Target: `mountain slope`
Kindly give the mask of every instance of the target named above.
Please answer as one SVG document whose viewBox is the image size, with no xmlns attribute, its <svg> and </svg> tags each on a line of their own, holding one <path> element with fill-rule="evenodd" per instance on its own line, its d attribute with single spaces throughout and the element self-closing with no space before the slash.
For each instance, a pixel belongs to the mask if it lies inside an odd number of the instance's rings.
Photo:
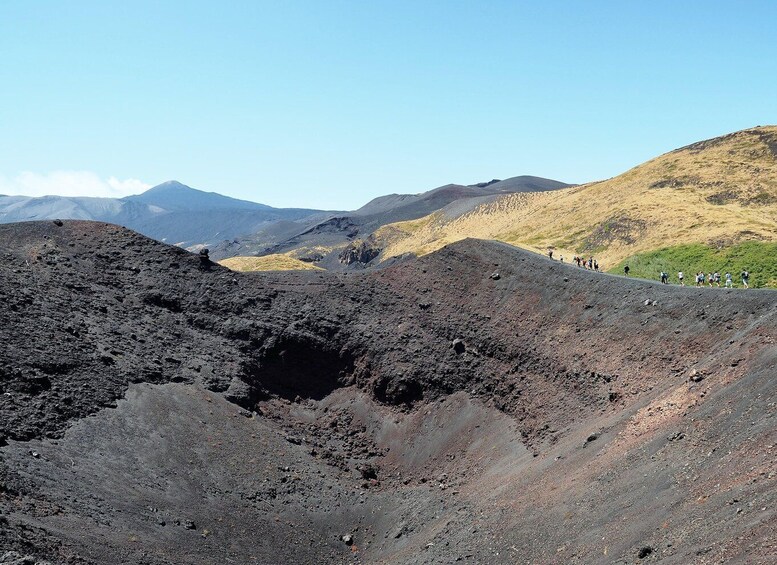
<svg viewBox="0 0 777 565">
<path fill-rule="evenodd" d="M 460 214 L 436 213 L 418 220 L 386 226 L 375 234 L 385 257 L 407 253 L 424 254 L 465 237 L 493 238 L 543 253 L 551 246 L 569 261 L 576 254 L 596 257 L 606 269 L 635 254 L 673 245 L 699 243 L 716 247 L 726 247 L 745 241 L 777 241 L 777 126 L 750 129 L 690 145 L 663 155 L 612 179 L 545 193 L 507 195 Z"/>
<path fill-rule="evenodd" d="M 216 248 L 214 256 L 218 258 L 239 255 L 264 254 L 290 254 L 308 259 L 315 258 L 328 268 L 339 268 L 338 256 L 343 248 L 359 238 L 367 238 L 370 234 L 384 225 L 400 221 L 417 219 L 454 203 L 461 205 L 478 203 L 495 198 L 500 195 L 513 193 L 554 191 L 571 185 L 553 180 L 530 176 L 517 176 L 509 179 L 469 186 L 454 184 L 445 185 L 419 194 L 394 194 L 378 197 L 353 212 L 335 215 L 318 222 L 311 222 L 305 228 L 285 237 L 279 237 L 277 226 L 270 226 L 250 237 L 241 238 L 235 243 L 226 243 Z"/>
<path fill-rule="evenodd" d="M 46 196 L 42 197 L 0 196 L 0 223 L 49 219 L 77 219 L 103 221 L 126 226 L 152 238 L 186 247 L 210 245 L 223 240 L 230 240 L 244 233 L 252 233 L 271 223 L 283 221 L 293 221 L 310 217 L 314 221 L 320 219 L 321 211 L 304 209 L 278 209 L 265 205 L 227 197 L 216 193 L 197 190 L 175 181 L 168 181 L 152 188 L 141 194 L 118 199 L 102 198 Z"/>
<path fill-rule="evenodd" d="M 456 200 L 477 197 L 494 194 L 520 192 L 538 192 L 561 189 L 570 185 L 561 182 L 543 178 L 524 175 L 510 178 L 505 180 L 468 186 L 453 184 L 446 185 L 418 194 L 394 194 L 378 197 L 355 211 L 353 215 L 369 216 L 392 211 L 402 210 L 402 214 L 420 217 L 419 213 L 424 209 L 428 211 L 436 210 Z"/>
</svg>

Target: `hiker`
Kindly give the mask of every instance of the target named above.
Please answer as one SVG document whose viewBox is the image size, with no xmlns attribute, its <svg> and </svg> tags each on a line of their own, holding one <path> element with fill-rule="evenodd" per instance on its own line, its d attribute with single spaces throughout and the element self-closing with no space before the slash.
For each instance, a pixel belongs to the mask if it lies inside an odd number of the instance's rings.
<svg viewBox="0 0 777 565">
<path fill-rule="evenodd" d="M 733 285 L 732 276 L 730 272 L 726 272 L 725 275 L 725 287 L 728 288 L 733 288 Z"/>
<path fill-rule="evenodd" d="M 625 264 L 624 269 L 625 276 L 628 276 L 629 274 L 630 269 L 628 265 L 626 265 Z"/>
<path fill-rule="evenodd" d="M 660 275 L 660 279 L 662 284 L 668 284 L 668 274 L 665 272 L 661 271 Z"/>
<path fill-rule="evenodd" d="M 742 283 L 744 288 L 749 288 L 749 277 L 750 275 L 747 269 L 746 269 L 741 272 Z"/>
<path fill-rule="evenodd" d="M 588 261 L 588 269 L 592 269 L 593 267 L 593 257 L 590 257 Z"/>
<path fill-rule="evenodd" d="M 714 281 L 717 287 L 720 287 L 720 283 L 721 279 L 720 273 L 716 271 L 713 275 L 714 279 Z"/>
<path fill-rule="evenodd" d="M 599 270 L 599 265 L 597 261 L 595 259 L 593 263 L 594 270 L 598 272 Z"/>
<path fill-rule="evenodd" d="M 678 279 L 681 286 L 684 286 L 684 276 L 682 271 L 679 271 L 678 274 Z"/>
<path fill-rule="evenodd" d="M 564 263 L 562 262 L 564 262 L 564 258 L 562 254 L 560 257 L 560 262 Z"/>
<path fill-rule="evenodd" d="M 553 250 L 549 249 L 548 251 L 548 255 L 551 260 L 553 259 Z"/>
<path fill-rule="evenodd" d="M 711 273 L 708 273 L 708 279 L 707 277 L 709 287 L 713 287 L 714 282 L 713 273 L 709 272 Z"/>
</svg>

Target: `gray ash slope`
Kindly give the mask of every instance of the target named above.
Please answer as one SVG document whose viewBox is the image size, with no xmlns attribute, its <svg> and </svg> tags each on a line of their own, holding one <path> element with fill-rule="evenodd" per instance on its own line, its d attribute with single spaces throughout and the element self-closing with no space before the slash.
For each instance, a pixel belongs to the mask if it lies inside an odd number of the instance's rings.
<svg viewBox="0 0 777 565">
<path fill-rule="evenodd" d="M 659 561 L 669 563 L 774 562 L 777 515 L 777 403 L 776 292 L 671 287 L 587 272 L 495 243 L 467 240 L 420 259 L 367 273 L 237 273 L 113 225 L 73 221 L 60 226 L 47 222 L 0 226 L 3 349 L 0 353 L 0 549 L 61 563 L 331 562 L 336 563 L 570 563 Z"/>
</svg>

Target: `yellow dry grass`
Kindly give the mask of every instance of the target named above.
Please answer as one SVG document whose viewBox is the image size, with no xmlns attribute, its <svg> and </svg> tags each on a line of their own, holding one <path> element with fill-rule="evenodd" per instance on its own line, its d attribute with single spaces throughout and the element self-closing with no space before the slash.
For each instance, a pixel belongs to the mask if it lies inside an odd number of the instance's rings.
<svg viewBox="0 0 777 565">
<path fill-rule="evenodd" d="M 309 263 L 281 254 L 275 254 L 259 257 L 232 257 L 218 262 L 220 264 L 234 271 L 277 271 L 300 270 L 322 270 L 322 269 Z"/>
<path fill-rule="evenodd" d="M 501 240 L 524 248 L 544 253 L 552 246 L 556 258 L 561 254 L 569 261 L 574 254 L 594 255 L 605 269 L 636 253 L 677 244 L 706 243 L 724 246 L 750 239 L 777 241 L 777 125 L 745 130 L 667 153 L 612 179 L 551 192 L 512 194 L 483 205 L 458 218 L 450 219 L 438 212 L 421 219 L 382 226 L 376 233 L 386 258 L 408 252 L 426 254 L 455 241 L 470 237 Z"/>
</svg>

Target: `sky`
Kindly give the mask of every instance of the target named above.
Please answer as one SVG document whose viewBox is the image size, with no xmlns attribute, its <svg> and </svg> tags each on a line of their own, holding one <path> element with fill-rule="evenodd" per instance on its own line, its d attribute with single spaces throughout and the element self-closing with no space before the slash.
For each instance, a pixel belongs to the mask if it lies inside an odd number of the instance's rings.
<svg viewBox="0 0 777 565">
<path fill-rule="evenodd" d="M 418 193 L 448 183 L 468 184 L 526 174 L 578 183 L 609 178 L 662 153 L 692 142 L 759 125 L 777 124 L 777 2 L 575 1 L 301 1 L 245 2 L 151 1 L 113 2 L 0 0 L 0 194 L 123 196 L 172 179 L 196 188 L 276 206 L 349 210 L 385 193 Z"/>
</svg>

